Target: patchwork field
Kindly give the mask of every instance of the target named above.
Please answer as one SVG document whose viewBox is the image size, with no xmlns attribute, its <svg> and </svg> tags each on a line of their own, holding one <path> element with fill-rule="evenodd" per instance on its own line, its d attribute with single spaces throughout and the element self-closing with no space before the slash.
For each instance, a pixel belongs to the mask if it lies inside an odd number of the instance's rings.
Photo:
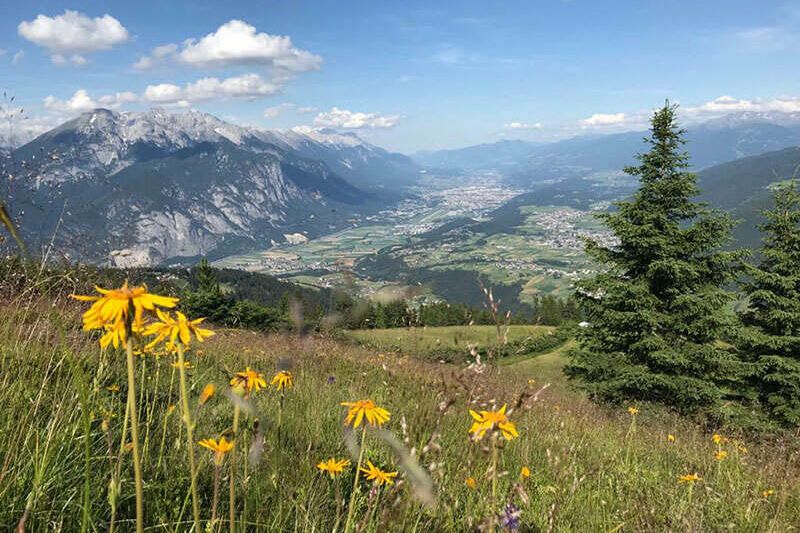
<svg viewBox="0 0 800 533">
<path fill-rule="evenodd" d="M 518 192 L 496 187 L 493 177 L 478 178 L 477 185 L 448 188 L 449 182 L 430 184 L 420 190 L 420 197 L 404 201 L 396 209 L 384 211 L 350 228 L 305 242 L 279 244 L 266 251 L 226 257 L 215 262 L 215 266 L 268 272 L 303 284 L 342 288 L 368 296 L 380 293 L 386 287 L 418 286 L 420 295 L 475 305 L 478 275 L 491 284 L 509 287 L 514 294 L 514 306 L 532 302 L 535 297 L 543 294 L 568 295 L 577 279 L 594 270 L 582 250 L 582 236 L 604 239 L 605 235 L 594 215 L 594 206 L 571 207 L 536 204 L 537 195 L 523 195 L 521 200 L 498 206 Z M 462 291 L 452 291 L 444 279 L 454 274 L 469 278 L 474 290 L 468 295 Z M 598 204 L 599 210 L 608 204 Z"/>
</svg>

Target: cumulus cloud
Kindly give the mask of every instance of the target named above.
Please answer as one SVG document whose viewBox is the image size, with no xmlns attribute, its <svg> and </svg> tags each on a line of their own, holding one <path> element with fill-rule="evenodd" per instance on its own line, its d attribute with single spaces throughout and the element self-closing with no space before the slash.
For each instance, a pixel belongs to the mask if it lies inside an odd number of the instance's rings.
<svg viewBox="0 0 800 533">
<path fill-rule="evenodd" d="M 314 119 L 314 125 L 318 127 L 328 127 L 344 129 L 364 129 L 369 128 L 373 129 L 378 128 L 382 129 L 394 127 L 400 119 L 400 115 L 384 115 L 377 113 L 354 112 L 347 110 L 334 107 L 326 112 L 320 112 Z"/>
<path fill-rule="evenodd" d="M 600 113 L 596 113 L 589 117 L 580 121 L 581 125 L 587 127 L 591 127 L 616 126 L 625 123 L 627 117 L 625 113 L 614 113 L 608 114 Z"/>
<path fill-rule="evenodd" d="M 740 99 L 726 94 L 715 99 L 697 106 L 692 106 L 685 108 L 685 114 L 691 118 L 706 118 L 723 115 L 728 113 L 745 112 L 757 112 L 766 113 L 770 112 L 787 113 L 800 113 L 800 97 L 781 97 L 769 99 L 758 99 L 754 100 Z"/>
<path fill-rule="evenodd" d="M 116 109 L 127 103 L 136 102 L 139 98 L 135 93 L 129 92 L 119 92 L 114 94 L 104 95 L 96 99 L 92 98 L 85 89 L 80 89 L 75 92 L 72 97 L 66 100 L 59 99 L 51 95 L 44 98 L 43 103 L 45 109 L 58 113 L 67 114 L 72 114 L 81 113 L 101 107 Z"/>
<path fill-rule="evenodd" d="M 800 97 L 792 96 L 786 96 L 762 99 L 742 99 L 728 95 L 724 95 L 697 105 L 683 105 L 678 109 L 680 121 L 686 124 L 694 124 L 734 114 L 743 114 L 745 119 L 751 119 L 786 120 L 795 123 L 800 119 Z M 640 110 L 624 113 L 594 114 L 590 117 L 579 121 L 578 125 L 582 130 L 591 129 L 597 129 L 605 131 L 627 131 L 647 128 L 653 110 Z"/>
<path fill-rule="evenodd" d="M 263 32 L 258 32 L 255 27 L 241 20 L 231 20 L 200 39 L 188 39 L 179 47 L 173 43 L 155 48 L 149 56 L 141 57 L 133 66 L 139 69 L 146 69 L 168 60 L 176 61 L 189 66 L 200 68 L 227 67 L 241 65 L 257 65 L 285 71 L 291 73 L 303 72 L 318 69 L 322 61 L 321 57 L 304 50 L 296 48 L 288 36 L 271 35 Z"/>
<path fill-rule="evenodd" d="M 542 129 L 543 125 L 539 122 L 534 123 L 513 122 L 507 123 L 502 126 L 506 129 L 517 130 L 521 130 Z"/>
<path fill-rule="evenodd" d="M 164 104 L 174 104 L 185 106 L 193 102 L 206 101 L 218 99 L 241 99 L 250 100 L 275 94 L 280 90 L 280 85 L 262 79 L 259 75 L 253 73 L 224 79 L 213 77 L 203 78 L 182 87 L 169 83 L 148 86 L 144 93 L 144 99 L 150 102 Z"/>
<path fill-rule="evenodd" d="M 7 128 L 0 129 L 0 146 L 9 147 L 17 147 L 28 142 L 34 138 L 52 129 L 62 122 L 63 118 L 52 114 L 33 116 L 29 116 L 21 112 L 20 107 L 6 110 L 16 116 L 13 129 L 10 133 Z M 3 112 L 2 118 L 9 116 Z"/>
<path fill-rule="evenodd" d="M 142 56 L 134 63 L 133 67 L 138 70 L 145 70 L 151 68 L 156 65 L 173 56 L 177 52 L 178 46 L 175 44 L 168 44 L 160 46 L 154 48 L 149 56 Z"/>
<path fill-rule="evenodd" d="M 108 50 L 116 45 L 127 41 L 130 37 L 127 29 L 115 18 L 107 14 L 100 17 L 91 18 L 76 11 L 66 10 L 63 14 L 52 17 L 39 14 L 34 20 L 21 22 L 17 29 L 20 36 L 50 51 L 53 63 L 61 65 L 69 63 L 80 65 L 86 63 L 84 54 L 97 51 Z"/>
</svg>

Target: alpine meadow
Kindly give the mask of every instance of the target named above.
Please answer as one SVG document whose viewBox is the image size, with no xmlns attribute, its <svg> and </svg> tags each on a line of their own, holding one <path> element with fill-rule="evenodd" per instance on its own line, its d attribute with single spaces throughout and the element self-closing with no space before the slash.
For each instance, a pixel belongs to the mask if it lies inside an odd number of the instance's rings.
<svg viewBox="0 0 800 533">
<path fill-rule="evenodd" d="M 786 2 L 588 2 L 432 3 L 300 2 L 92 3 L 51 1 L 4 6 L 0 41 L 0 367 L 0 530 L 24 532 L 335 532 L 800 532 L 800 76 L 796 68 L 800 10 Z"/>
</svg>

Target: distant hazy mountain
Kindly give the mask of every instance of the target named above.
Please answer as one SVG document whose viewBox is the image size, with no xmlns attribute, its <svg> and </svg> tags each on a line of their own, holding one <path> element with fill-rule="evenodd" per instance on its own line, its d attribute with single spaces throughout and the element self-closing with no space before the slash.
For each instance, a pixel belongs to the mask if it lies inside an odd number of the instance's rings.
<svg viewBox="0 0 800 533">
<path fill-rule="evenodd" d="M 364 141 L 352 132 L 339 132 L 326 128 L 324 129 L 304 129 L 280 133 L 259 131 L 255 134 L 263 140 L 285 146 L 308 158 L 322 161 L 334 172 L 358 187 L 368 191 L 395 193 L 416 182 L 419 177 L 420 168 L 408 156 L 390 152 Z"/>
<path fill-rule="evenodd" d="M 505 140 L 494 143 L 476 145 L 463 148 L 433 151 L 421 151 L 412 155 L 413 160 L 420 165 L 431 169 L 448 170 L 464 170 L 468 171 L 498 169 L 507 169 L 515 167 L 531 155 L 534 148 L 541 144 L 518 140 Z"/>
<path fill-rule="evenodd" d="M 757 226 L 761 220 L 760 211 L 772 205 L 770 186 L 793 177 L 800 177 L 800 145 L 733 161 L 708 168 L 698 174 L 698 183 L 702 191 L 702 198 L 713 205 L 730 211 L 740 222 L 734 231 L 738 246 L 757 246 L 760 238 Z"/>
<path fill-rule="evenodd" d="M 584 177 L 597 174 L 619 172 L 624 166 L 635 163 L 635 154 L 648 149 L 642 141 L 647 132 L 642 131 L 603 135 L 582 136 L 542 145 L 523 141 L 502 141 L 497 143 L 414 155 L 415 160 L 423 166 L 467 170 L 500 170 L 514 185 L 525 186 L 544 180 Z M 800 144 L 800 119 L 792 114 L 764 114 L 742 113 L 691 126 L 687 133 L 687 150 L 690 154 L 694 168 L 699 169 L 749 156 Z"/>
<path fill-rule="evenodd" d="M 317 233 L 347 223 L 347 219 L 377 207 L 378 197 L 355 186 L 330 167 L 350 169 L 349 176 L 364 183 L 381 181 L 381 169 L 406 160 L 364 142 L 352 135 L 283 133 L 258 131 L 233 125 L 199 112 L 172 114 L 157 109 L 144 113 L 118 113 L 100 109 L 84 114 L 44 134 L 13 152 L 13 160 L 23 168 L 10 200 L 13 212 L 21 215 L 22 234 L 35 244 L 47 243 L 54 234 L 57 249 L 94 261 L 127 265 L 156 263 L 172 258 L 246 249 L 285 239 L 284 235 L 299 232 Z"/>
</svg>

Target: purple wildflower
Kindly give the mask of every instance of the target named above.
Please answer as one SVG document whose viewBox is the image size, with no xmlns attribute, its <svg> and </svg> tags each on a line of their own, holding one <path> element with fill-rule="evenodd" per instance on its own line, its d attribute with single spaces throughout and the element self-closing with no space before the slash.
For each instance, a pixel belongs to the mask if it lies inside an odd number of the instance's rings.
<svg viewBox="0 0 800 533">
<path fill-rule="evenodd" d="M 504 512 L 500 515 L 499 524 L 503 530 L 512 531 L 518 530 L 520 526 L 520 510 L 514 503 L 508 503 L 505 508 Z"/>
</svg>

